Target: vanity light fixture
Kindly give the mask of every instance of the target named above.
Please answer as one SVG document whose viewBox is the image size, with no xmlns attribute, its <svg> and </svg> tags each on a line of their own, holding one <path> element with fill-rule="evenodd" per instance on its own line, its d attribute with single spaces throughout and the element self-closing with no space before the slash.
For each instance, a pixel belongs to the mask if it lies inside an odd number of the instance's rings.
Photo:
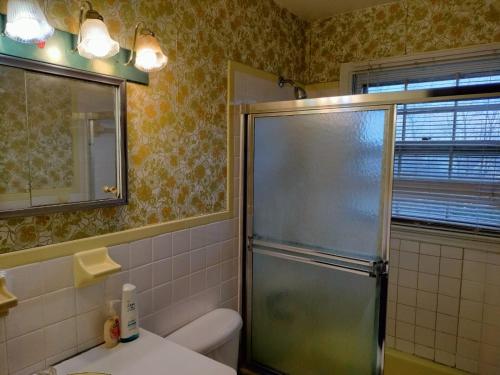
<svg viewBox="0 0 500 375">
<path fill-rule="evenodd" d="M 9 0 L 7 4 L 7 20 L 5 28 L 5 34 L 10 38 L 18 42 L 25 43 L 39 44 L 43 47 L 44 43 L 54 34 L 54 28 L 49 24 L 45 15 L 37 0 Z"/>
<path fill-rule="evenodd" d="M 168 57 L 163 52 L 158 40 L 153 32 L 149 28 L 145 27 L 143 22 L 139 22 L 136 26 L 135 29 L 133 45 L 127 65 L 133 62 L 135 57 L 134 67 L 144 72 L 151 72 L 158 71 L 164 68 L 168 61 Z"/>
<path fill-rule="evenodd" d="M 84 1 L 80 7 L 79 28 L 77 50 L 81 56 L 89 59 L 102 58 L 108 58 L 117 54 L 120 49 L 119 43 L 111 38 L 107 28 L 103 21 L 103 17 L 94 9 L 90 1 Z M 85 12 L 85 4 L 89 9 Z"/>
</svg>

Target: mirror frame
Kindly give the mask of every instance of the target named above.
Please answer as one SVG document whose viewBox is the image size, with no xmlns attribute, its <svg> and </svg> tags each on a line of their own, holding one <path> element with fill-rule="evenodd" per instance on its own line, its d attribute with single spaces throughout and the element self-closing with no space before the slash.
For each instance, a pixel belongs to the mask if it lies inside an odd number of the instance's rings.
<svg viewBox="0 0 500 375">
<path fill-rule="evenodd" d="M 44 205 L 22 209 L 16 209 L 4 211 L 0 210 L 0 220 L 5 219 L 19 217 L 36 216 L 60 212 L 69 212 L 124 205 L 128 204 L 128 171 L 127 148 L 127 109 L 126 80 L 102 74 L 92 73 L 67 67 L 4 55 L 0 55 L 0 66 L 5 66 L 22 69 L 28 71 L 42 73 L 61 77 L 93 82 L 114 86 L 116 91 L 116 114 L 117 118 L 116 131 L 117 145 L 120 145 L 120 150 L 117 149 L 117 161 L 116 165 L 117 179 L 117 183 L 119 188 L 120 196 L 114 199 L 81 201 L 77 202 Z"/>
</svg>

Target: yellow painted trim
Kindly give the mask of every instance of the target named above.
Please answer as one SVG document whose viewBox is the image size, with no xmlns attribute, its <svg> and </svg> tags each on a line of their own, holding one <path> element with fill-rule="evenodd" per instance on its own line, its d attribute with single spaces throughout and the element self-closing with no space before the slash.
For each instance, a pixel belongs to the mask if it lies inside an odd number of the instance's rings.
<svg viewBox="0 0 500 375">
<path fill-rule="evenodd" d="M 407 375 L 465 375 L 466 373 L 459 370 L 435 363 L 431 361 L 398 351 L 390 349 L 386 349 L 385 354 L 385 358 L 384 375 L 400 375 L 402 374 Z"/>
<path fill-rule="evenodd" d="M 232 118 L 232 108 L 230 104 L 234 96 L 234 72 L 238 70 L 250 73 L 268 79 L 276 80 L 274 75 L 228 60 L 227 122 L 227 209 L 222 212 L 193 217 L 135 228 L 77 240 L 64 242 L 13 252 L 0 255 L 0 270 L 48 260 L 60 257 L 73 255 L 78 252 L 95 249 L 101 247 L 107 247 L 151 237 L 171 232 L 209 224 L 220 221 L 232 219 L 234 214 L 234 140 Z"/>
</svg>

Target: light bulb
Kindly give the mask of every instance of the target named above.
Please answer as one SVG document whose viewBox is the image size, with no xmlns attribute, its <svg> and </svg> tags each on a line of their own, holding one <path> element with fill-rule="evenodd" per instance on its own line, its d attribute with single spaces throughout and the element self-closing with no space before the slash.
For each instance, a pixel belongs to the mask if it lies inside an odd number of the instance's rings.
<svg viewBox="0 0 500 375">
<path fill-rule="evenodd" d="M 77 47 L 80 55 L 88 59 L 99 58 L 108 58 L 117 54 L 120 48 L 118 42 L 114 41 L 110 36 L 106 26 L 102 20 L 96 19 L 88 19 L 81 25 L 80 38 L 80 42 Z"/>
<path fill-rule="evenodd" d="M 167 56 L 164 55 L 162 51 L 158 41 L 153 35 L 148 34 L 146 35 L 142 35 L 138 38 L 137 43 L 135 63 L 135 67 L 140 70 L 146 72 L 151 72 L 161 70 L 167 64 L 168 60 Z"/>
<path fill-rule="evenodd" d="M 7 4 L 7 23 L 5 29 L 5 33 L 9 38 L 22 43 L 40 43 L 45 41 L 53 35 L 54 29 L 48 22 L 41 8 L 36 0 L 9 0 Z"/>
</svg>

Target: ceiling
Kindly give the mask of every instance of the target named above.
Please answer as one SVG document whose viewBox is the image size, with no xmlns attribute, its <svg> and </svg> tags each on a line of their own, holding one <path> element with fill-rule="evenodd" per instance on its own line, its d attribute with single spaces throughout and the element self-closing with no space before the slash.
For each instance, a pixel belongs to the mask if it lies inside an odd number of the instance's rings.
<svg viewBox="0 0 500 375">
<path fill-rule="evenodd" d="M 274 0 L 279 6 L 286 8 L 301 18 L 308 20 L 315 20 L 323 18 L 327 18 L 339 13 L 370 7 L 376 5 L 390 2 L 395 0 Z"/>
</svg>

